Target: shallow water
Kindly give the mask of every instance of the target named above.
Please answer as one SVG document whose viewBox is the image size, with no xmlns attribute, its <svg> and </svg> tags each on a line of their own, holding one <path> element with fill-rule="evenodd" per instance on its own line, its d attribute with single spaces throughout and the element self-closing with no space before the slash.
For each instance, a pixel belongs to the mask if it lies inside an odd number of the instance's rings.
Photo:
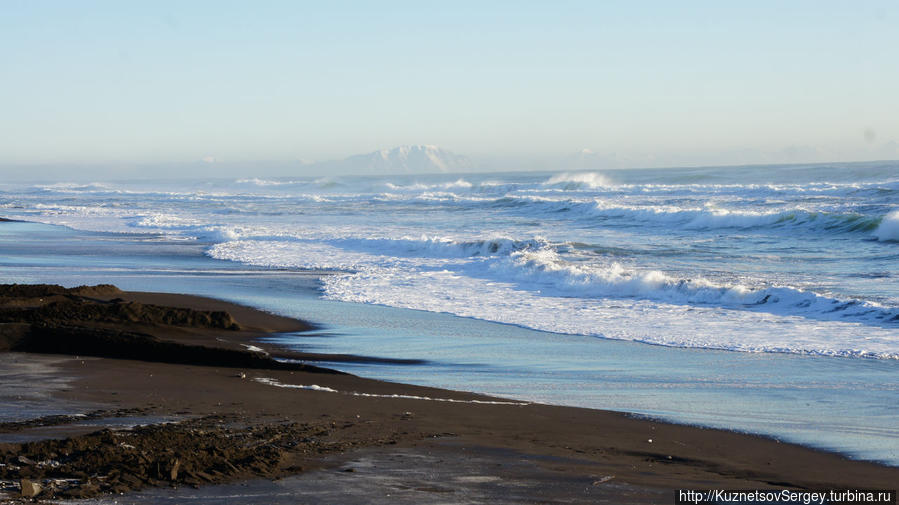
<svg viewBox="0 0 899 505">
<path fill-rule="evenodd" d="M 670 492 L 637 487 L 618 482 L 612 476 L 574 477 L 561 471 L 546 470 L 535 458 L 510 451 L 491 451 L 469 448 L 464 459 L 455 454 L 437 450 L 381 448 L 355 451 L 350 460 L 334 461 L 335 468 L 311 471 L 274 481 L 261 479 L 233 484 L 206 486 L 199 488 L 151 489 L 119 497 L 59 502 L 89 505 L 132 505 L 182 503 L 209 505 L 226 503 L 270 505 L 316 504 L 381 505 L 434 503 L 446 505 L 544 503 L 620 503 L 625 496 L 628 504 L 661 503 L 670 498 Z M 599 485 L 594 485 L 598 478 L 610 479 Z"/>
<path fill-rule="evenodd" d="M 0 422 L 10 422 L 26 420 L 45 416 L 69 414 L 86 411 L 93 407 L 89 404 L 63 401 L 53 397 L 55 393 L 69 388 L 70 379 L 57 373 L 56 365 L 69 359 L 56 356 L 36 356 L 17 353 L 0 353 Z"/>
<path fill-rule="evenodd" d="M 208 295 L 253 305 L 274 312 L 325 323 L 321 329 L 304 334 L 276 335 L 278 342 L 305 350 L 428 360 L 422 365 L 370 364 L 334 364 L 338 368 L 365 376 L 500 395 L 525 400 L 626 411 L 678 421 L 765 434 L 781 439 L 843 452 L 851 456 L 899 464 L 899 360 L 817 356 L 783 353 L 755 353 L 669 347 L 635 342 L 547 332 L 445 314 L 323 299 L 317 273 L 249 266 L 207 257 L 202 244 L 156 236 L 83 232 L 55 226 L 26 223 L 0 224 L 0 264 L 3 282 L 54 282 L 69 286 L 110 281 L 123 288 Z"/>
<path fill-rule="evenodd" d="M 98 431 L 103 429 L 118 430 L 127 430 L 139 426 L 177 422 L 185 417 L 166 415 L 162 416 L 150 415 L 143 416 L 122 416 L 75 418 L 70 423 L 54 425 L 50 424 L 22 429 L 18 431 L 6 433 L 0 433 L 0 443 L 23 443 L 51 439 L 61 439 Z M 71 403 L 64 414 L 71 415 L 75 412 L 88 411 L 89 405 Z M 33 414 L 21 419 L 34 419 Z"/>
</svg>

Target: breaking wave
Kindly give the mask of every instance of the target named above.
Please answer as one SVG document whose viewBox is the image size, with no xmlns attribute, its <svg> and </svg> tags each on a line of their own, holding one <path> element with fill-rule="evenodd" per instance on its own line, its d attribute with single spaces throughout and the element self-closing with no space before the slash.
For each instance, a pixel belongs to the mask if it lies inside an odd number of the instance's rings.
<svg viewBox="0 0 899 505">
<path fill-rule="evenodd" d="M 800 175 L 779 169 L 638 171 L 373 176 L 363 177 L 257 177 L 204 180 L 188 184 L 174 181 L 0 185 L 0 207 L 4 217 L 57 224 L 90 231 L 149 234 L 167 239 L 197 240 L 211 257 L 264 266 L 334 272 L 321 280 L 324 298 L 449 313 L 557 332 L 636 340 L 659 344 L 754 351 L 808 352 L 844 356 L 899 357 L 899 295 L 892 266 L 899 257 L 899 167 L 891 165 L 865 177 L 837 167 Z"/>
<path fill-rule="evenodd" d="M 543 186 L 557 188 L 565 190 L 573 190 L 590 189 L 605 188 L 612 185 L 611 181 L 603 174 L 592 172 L 573 173 L 565 172 L 553 176 L 543 183 Z"/>
<path fill-rule="evenodd" d="M 869 322 L 899 323 L 899 309 L 856 299 L 839 299 L 788 286 L 753 288 L 738 284 L 720 284 L 700 277 L 692 279 L 680 279 L 659 271 L 628 268 L 618 263 L 580 265 L 564 260 L 553 248 L 515 250 L 507 260 L 492 267 L 505 280 L 511 280 L 556 296 L 576 296 L 582 298 L 627 298 L 644 299 L 676 304 L 716 306 L 727 308 L 769 312 L 784 315 L 796 315 L 818 319 Z"/>
<path fill-rule="evenodd" d="M 673 227 L 697 231 L 721 229 L 762 230 L 805 230 L 830 233 L 873 232 L 878 229 L 877 236 L 889 236 L 894 233 L 891 222 L 897 218 L 871 216 L 853 212 L 845 213 L 806 210 L 801 208 L 773 211 L 731 210 L 710 204 L 700 207 L 682 207 L 675 205 L 623 205 L 614 201 L 595 199 L 578 200 L 572 199 L 557 199 L 529 196 L 525 197 L 504 197 L 490 202 L 491 207 L 514 209 L 519 213 L 558 219 L 599 220 L 598 225 L 628 226 L 650 226 Z"/>
<path fill-rule="evenodd" d="M 881 241 L 899 241 L 899 210 L 896 210 L 883 217 L 874 233 L 876 238 Z"/>
<path fill-rule="evenodd" d="M 626 299 L 647 300 L 679 305 L 717 307 L 819 319 L 893 325 L 899 325 L 899 308 L 884 306 L 868 301 L 830 296 L 788 286 L 756 286 L 712 281 L 701 277 L 682 279 L 658 270 L 633 268 L 595 256 L 571 256 L 565 252 L 574 249 L 568 244 L 552 244 L 545 239 L 517 240 L 506 238 L 471 241 L 458 241 L 436 238 L 406 239 L 378 239 L 350 238 L 319 240 L 306 240 L 299 238 L 272 237 L 261 240 L 247 239 L 215 245 L 206 252 L 214 258 L 239 261 L 260 266 L 353 270 L 361 281 L 372 281 L 390 268 L 390 283 L 401 282 L 405 270 L 410 277 L 436 269 L 463 277 L 513 285 L 516 289 L 542 296 L 584 299 Z"/>
</svg>

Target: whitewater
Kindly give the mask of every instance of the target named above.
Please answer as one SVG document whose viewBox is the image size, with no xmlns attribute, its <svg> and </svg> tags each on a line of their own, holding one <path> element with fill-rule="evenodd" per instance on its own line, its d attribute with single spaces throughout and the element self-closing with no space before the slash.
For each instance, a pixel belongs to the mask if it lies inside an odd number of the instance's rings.
<svg viewBox="0 0 899 505">
<path fill-rule="evenodd" d="M 207 257 L 280 271 L 325 271 L 319 290 L 323 299 L 451 314 L 557 333 L 689 348 L 899 360 L 899 163 L 880 163 L 535 173 L 455 174 L 347 177 L 250 177 L 187 181 L 125 181 L 0 184 L 0 216 L 93 231 L 136 234 L 201 244 Z"/>
</svg>

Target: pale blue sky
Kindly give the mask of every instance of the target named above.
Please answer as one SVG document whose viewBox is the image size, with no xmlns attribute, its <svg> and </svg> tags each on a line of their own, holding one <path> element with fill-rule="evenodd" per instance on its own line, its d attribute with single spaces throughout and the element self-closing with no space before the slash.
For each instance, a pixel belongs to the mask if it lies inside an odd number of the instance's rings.
<svg viewBox="0 0 899 505">
<path fill-rule="evenodd" d="M 899 148 L 899 9 L 896 2 L 668 2 L 288 2 L 162 1 L 132 2 L 0 0 L 0 171 L 23 165 L 191 162 L 210 156 L 228 162 L 322 160 L 406 144 L 436 144 L 494 165 L 553 161 L 588 147 L 613 164 L 636 166 L 898 158 Z"/>
</svg>

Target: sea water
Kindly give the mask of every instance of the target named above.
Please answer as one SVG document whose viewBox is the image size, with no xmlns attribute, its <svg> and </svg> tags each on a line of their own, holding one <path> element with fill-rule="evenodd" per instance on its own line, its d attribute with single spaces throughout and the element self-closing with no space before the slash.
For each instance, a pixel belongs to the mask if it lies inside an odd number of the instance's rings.
<svg viewBox="0 0 899 505">
<path fill-rule="evenodd" d="M 114 282 L 128 288 L 211 294 L 326 323 L 325 329 L 305 335 L 281 335 L 278 342 L 306 349 L 426 360 L 424 365 L 339 365 L 349 371 L 383 378 L 485 392 L 536 401 L 622 410 L 713 426 L 751 431 L 842 451 L 855 456 L 899 463 L 899 283 L 899 163 L 581 172 L 318 178 L 247 178 L 195 181 L 136 181 L 0 185 L 0 215 L 64 227 L 6 222 L 1 228 L 3 281 Z"/>
</svg>

